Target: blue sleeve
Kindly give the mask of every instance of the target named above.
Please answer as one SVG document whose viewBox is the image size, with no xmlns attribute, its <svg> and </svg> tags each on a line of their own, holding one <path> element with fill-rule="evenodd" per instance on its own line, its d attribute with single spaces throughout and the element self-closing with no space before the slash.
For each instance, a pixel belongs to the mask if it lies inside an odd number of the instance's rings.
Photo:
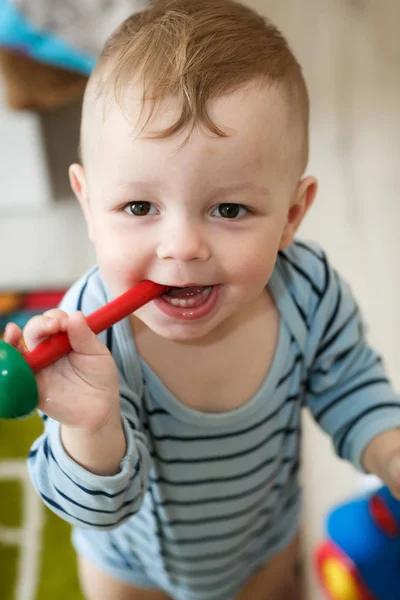
<svg viewBox="0 0 400 600">
<path fill-rule="evenodd" d="M 88 471 L 71 459 L 64 449 L 60 439 L 60 424 L 42 414 L 44 425 L 44 432 L 33 444 L 28 459 L 28 470 L 34 486 L 46 505 L 61 518 L 76 526 L 103 530 L 115 528 L 139 510 L 148 487 L 150 466 L 150 452 L 140 418 L 141 408 L 140 385 L 136 391 L 129 388 L 120 373 L 121 416 L 123 423 L 127 448 L 125 456 L 122 460 L 120 472 L 111 476 L 99 476 Z M 73 286 L 61 304 L 61 308 L 70 313 L 79 306 L 86 315 L 105 303 L 105 298 L 100 287 L 96 283 L 97 275 L 93 273 Z"/>
<path fill-rule="evenodd" d="M 308 373 L 306 383 L 306 401 L 319 425 L 331 436 L 337 454 L 353 463 L 358 469 L 363 470 L 362 457 L 367 446 L 374 437 L 385 430 L 400 427 L 400 398 L 394 391 L 387 377 L 381 357 L 369 345 L 366 339 L 364 326 L 359 309 L 348 286 L 330 266 L 324 256 L 324 280 L 319 287 L 324 290 L 314 312 L 310 328 L 308 355 Z"/>
</svg>

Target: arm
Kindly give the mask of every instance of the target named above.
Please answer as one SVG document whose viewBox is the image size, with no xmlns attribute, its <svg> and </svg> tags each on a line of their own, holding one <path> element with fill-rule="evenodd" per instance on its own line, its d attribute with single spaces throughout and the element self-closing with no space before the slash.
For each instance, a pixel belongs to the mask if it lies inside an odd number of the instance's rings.
<svg viewBox="0 0 400 600">
<path fill-rule="evenodd" d="M 117 415 L 111 419 L 99 430 L 92 432 L 80 431 L 73 428 L 62 426 L 60 432 L 62 445 L 69 456 L 87 470 L 95 474 L 104 476 L 117 474 L 120 470 L 120 464 L 126 452 L 126 443 L 124 431 L 120 416 Z"/>
<path fill-rule="evenodd" d="M 400 403 L 398 395 L 394 393 L 385 371 L 381 358 L 367 343 L 363 324 L 358 307 L 354 300 L 349 287 L 326 262 L 325 281 L 320 284 L 325 291 L 312 317 L 310 332 L 311 343 L 308 353 L 309 368 L 306 384 L 306 401 L 318 423 L 331 436 L 338 455 L 350 461 L 359 469 L 369 469 L 378 475 L 376 465 L 370 459 L 365 463 L 366 449 L 372 441 L 382 434 L 400 427 Z"/>
<path fill-rule="evenodd" d="M 132 414 L 128 406 L 138 406 L 139 400 L 136 394 L 121 384 L 123 411 L 122 421 L 123 443 L 126 449 L 119 460 L 115 455 L 109 468 L 102 469 L 98 467 L 99 458 L 109 457 L 116 441 L 105 436 L 101 438 L 96 436 L 94 444 L 85 442 L 84 447 L 76 448 L 76 439 L 69 448 L 69 452 L 85 452 L 79 456 L 80 461 L 74 460 L 64 448 L 62 441 L 60 424 L 44 415 L 45 431 L 33 444 L 28 460 L 28 468 L 34 486 L 46 505 L 59 516 L 73 525 L 104 530 L 117 527 L 139 510 L 148 487 L 150 464 L 150 456 L 145 435 L 141 430 L 136 414 Z M 91 459 L 92 455 L 96 463 L 95 472 L 82 463 Z M 96 451 L 95 443 L 103 444 L 99 455 L 91 453 Z"/>
<path fill-rule="evenodd" d="M 46 504 L 62 518 L 77 526 L 104 529 L 116 527 L 139 509 L 148 485 L 148 477 L 150 466 L 150 455 L 140 421 L 141 381 L 139 377 L 135 389 L 127 384 L 115 367 L 105 374 L 103 385 L 99 385 L 103 372 L 96 369 L 93 374 L 99 386 L 92 390 L 86 390 L 84 401 L 81 396 L 80 379 L 71 396 L 71 382 L 63 377 L 56 390 L 54 376 L 49 377 L 51 385 L 50 401 L 58 405 L 56 413 L 54 405 L 52 418 L 42 413 L 45 429 L 44 434 L 33 444 L 28 462 L 29 471 L 34 485 Z M 97 297 L 99 286 L 94 285 L 93 279 L 75 285 L 68 293 L 62 305 L 63 310 L 70 312 L 78 308 L 88 313 L 106 300 L 103 296 Z M 76 426 L 75 417 L 82 415 L 83 401 L 91 413 L 89 421 L 86 414 L 86 426 Z M 98 348 L 88 355 L 90 362 L 95 356 L 95 363 L 89 365 L 85 372 L 87 377 L 95 366 L 102 350 Z M 108 393 L 109 388 L 114 397 L 105 403 L 101 393 Z M 103 343 L 111 350 L 107 333 L 100 336 Z M 108 412 L 104 413 L 104 405 L 109 407 Z M 116 378 L 109 387 L 111 377 Z M 64 393 L 65 401 L 59 401 Z M 97 421 L 101 410 L 103 416 Z M 60 366 L 56 374 L 60 376 Z M 47 410 L 45 400 L 43 410 Z M 65 390 L 67 381 L 70 386 Z"/>
</svg>

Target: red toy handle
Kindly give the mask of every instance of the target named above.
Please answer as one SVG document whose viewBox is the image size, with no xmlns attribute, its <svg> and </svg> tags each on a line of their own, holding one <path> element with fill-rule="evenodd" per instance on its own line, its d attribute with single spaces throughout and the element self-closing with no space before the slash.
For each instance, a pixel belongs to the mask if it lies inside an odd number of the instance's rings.
<svg viewBox="0 0 400 600">
<path fill-rule="evenodd" d="M 92 331 L 97 334 L 106 329 L 130 314 L 151 300 L 161 295 L 167 291 L 168 287 L 149 281 L 143 281 L 137 285 L 94 312 L 87 317 L 87 322 Z M 49 338 L 37 346 L 34 350 L 24 353 L 24 357 L 34 373 L 36 373 L 54 363 L 62 357 L 70 352 L 71 346 L 66 333 L 59 333 Z"/>
</svg>

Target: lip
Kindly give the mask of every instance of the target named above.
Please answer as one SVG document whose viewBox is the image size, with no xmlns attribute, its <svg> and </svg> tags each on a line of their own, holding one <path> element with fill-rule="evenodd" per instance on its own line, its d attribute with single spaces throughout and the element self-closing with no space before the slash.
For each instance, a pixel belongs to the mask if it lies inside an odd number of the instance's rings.
<svg viewBox="0 0 400 600">
<path fill-rule="evenodd" d="M 165 284 L 168 289 L 177 288 L 196 287 L 208 287 L 212 285 L 213 284 L 201 284 L 198 282 L 188 282 L 190 283 L 186 283 L 178 285 L 173 285 Z"/>
<path fill-rule="evenodd" d="M 198 307 L 187 307 L 183 308 L 176 306 L 174 306 L 164 300 L 162 296 L 155 299 L 153 301 L 156 307 L 167 316 L 180 320 L 195 320 L 203 318 L 209 315 L 214 309 L 218 299 L 221 285 L 213 285 L 212 290 L 206 302 L 202 305 Z M 189 285 L 185 286 L 178 286 L 181 287 L 192 287 Z"/>
</svg>

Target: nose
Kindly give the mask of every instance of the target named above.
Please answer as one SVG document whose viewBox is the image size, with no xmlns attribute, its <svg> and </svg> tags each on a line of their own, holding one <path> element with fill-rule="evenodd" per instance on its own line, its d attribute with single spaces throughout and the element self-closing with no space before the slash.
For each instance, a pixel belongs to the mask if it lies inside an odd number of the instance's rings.
<svg viewBox="0 0 400 600">
<path fill-rule="evenodd" d="M 206 261 L 209 259 L 211 254 L 209 245 L 207 241 L 203 226 L 199 223 L 190 222 L 187 220 L 181 219 L 174 224 L 164 228 L 162 234 L 157 250 L 157 256 L 161 259 L 172 259 L 184 262 L 195 260 Z"/>
</svg>

